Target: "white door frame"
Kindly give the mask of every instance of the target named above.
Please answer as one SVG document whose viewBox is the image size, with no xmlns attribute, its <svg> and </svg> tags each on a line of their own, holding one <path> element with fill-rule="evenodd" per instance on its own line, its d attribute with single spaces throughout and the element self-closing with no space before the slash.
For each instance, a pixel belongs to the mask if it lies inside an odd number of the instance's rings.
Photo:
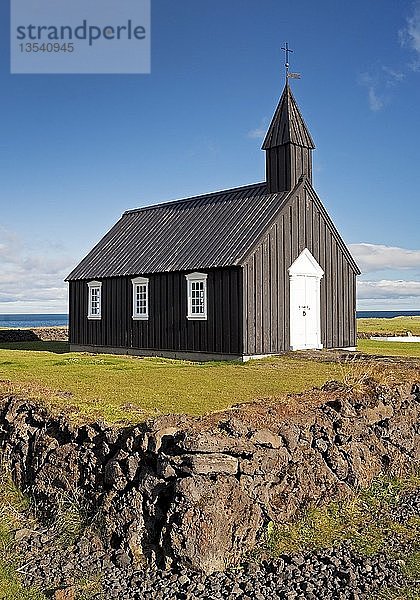
<svg viewBox="0 0 420 600">
<path fill-rule="evenodd" d="M 292 350 L 305 349 L 320 349 L 323 347 L 321 341 L 321 325 L 320 302 L 320 282 L 324 275 L 324 272 L 309 250 L 305 248 L 291 266 L 288 270 L 290 278 L 290 345 Z M 305 306 L 297 306 L 297 302 L 301 302 L 301 295 L 298 291 L 298 284 L 302 283 L 302 278 L 306 278 L 311 278 L 315 288 L 315 296 L 312 300 L 313 304 L 311 310 L 315 312 L 314 316 L 316 331 L 315 340 L 309 341 L 302 334 L 300 324 L 296 321 L 305 315 Z M 299 317 L 300 310 L 304 313 Z M 308 282 L 305 280 L 305 289 Z"/>
</svg>

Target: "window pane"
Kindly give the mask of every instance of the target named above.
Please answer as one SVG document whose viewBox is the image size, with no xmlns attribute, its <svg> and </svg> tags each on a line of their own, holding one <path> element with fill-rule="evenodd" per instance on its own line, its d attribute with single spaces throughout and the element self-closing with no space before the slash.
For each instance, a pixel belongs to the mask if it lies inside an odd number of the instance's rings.
<svg viewBox="0 0 420 600">
<path fill-rule="evenodd" d="M 134 290 L 134 314 L 138 316 L 147 316 L 148 310 L 148 284 L 135 284 Z"/>
<path fill-rule="evenodd" d="M 190 300 L 190 315 L 205 315 L 205 281 L 189 281 L 190 287 L 190 292 L 189 296 Z"/>
<path fill-rule="evenodd" d="M 89 287 L 89 314 L 92 316 L 96 316 L 101 317 L 101 287 Z"/>
</svg>

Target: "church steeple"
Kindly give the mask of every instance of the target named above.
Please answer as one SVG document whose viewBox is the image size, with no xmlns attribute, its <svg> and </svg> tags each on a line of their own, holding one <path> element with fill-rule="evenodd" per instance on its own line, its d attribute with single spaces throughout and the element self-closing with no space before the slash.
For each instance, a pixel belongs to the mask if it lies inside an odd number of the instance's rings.
<svg viewBox="0 0 420 600">
<path fill-rule="evenodd" d="M 288 191 L 294 187 L 303 174 L 312 182 L 312 151 L 315 146 L 294 98 L 287 79 L 286 85 L 263 144 L 262 149 L 266 151 L 266 176 L 268 191 L 272 193 Z"/>
</svg>

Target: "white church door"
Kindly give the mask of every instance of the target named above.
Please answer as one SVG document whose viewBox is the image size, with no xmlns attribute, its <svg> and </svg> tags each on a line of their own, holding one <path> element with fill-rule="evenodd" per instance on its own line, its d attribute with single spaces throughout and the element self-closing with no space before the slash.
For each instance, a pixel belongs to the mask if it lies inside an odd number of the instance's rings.
<svg viewBox="0 0 420 600">
<path fill-rule="evenodd" d="M 290 283 L 290 345 L 292 350 L 305 349 L 322 349 L 321 336 L 320 297 L 320 285 L 324 272 L 309 250 L 305 248 L 289 269 Z"/>
</svg>

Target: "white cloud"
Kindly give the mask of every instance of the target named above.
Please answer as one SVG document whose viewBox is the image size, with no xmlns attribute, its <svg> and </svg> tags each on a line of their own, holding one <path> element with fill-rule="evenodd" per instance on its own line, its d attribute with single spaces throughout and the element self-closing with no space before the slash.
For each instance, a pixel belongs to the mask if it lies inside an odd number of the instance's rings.
<svg viewBox="0 0 420 600">
<path fill-rule="evenodd" d="M 382 109 L 384 105 L 384 101 L 383 99 L 379 97 L 377 92 L 373 86 L 368 87 L 368 96 L 369 106 L 371 110 L 375 112 L 380 110 Z"/>
<path fill-rule="evenodd" d="M 406 27 L 402 29 L 399 33 L 400 41 L 402 46 L 408 46 L 415 51 L 420 54 L 420 0 L 417 0 L 413 5 L 413 12 L 411 16 L 407 20 Z"/>
<path fill-rule="evenodd" d="M 358 281 L 357 294 L 359 300 L 364 299 L 376 300 L 380 299 L 395 300 L 410 298 L 415 299 L 420 299 L 420 281 L 388 280 L 382 280 L 378 281 Z"/>
<path fill-rule="evenodd" d="M 363 274 L 368 275 L 369 280 L 358 279 L 357 290 L 358 309 L 375 310 L 387 310 L 420 309 L 420 250 L 415 250 L 378 244 L 361 243 L 348 245 Z M 390 274 L 385 278 L 379 278 L 384 271 Z"/>
<path fill-rule="evenodd" d="M 384 98 L 380 95 L 378 91 L 379 81 L 377 76 L 373 76 L 368 72 L 360 74 L 359 79 L 359 84 L 367 88 L 368 96 L 368 101 L 369 107 L 373 112 L 377 112 L 383 108 L 385 102 Z"/>
<path fill-rule="evenodd" d="M 397 84 L 397 83 L 401 83 L 405 78 L 406 77 L 405 73 L 400 70 L 396 70 L 387 66 L 383 66 L 382 69 L 384 73 L 386 76 L 386 86 L 391 87 Z"/>
<path fill-rule="evenodd" d="M 420 71 L 420 0 L 416 0 L 413 4 L 413 11 L 410 17 L 406 18 L 406 26 L 399 31 L 399 38 L 402 47 L 406 47 L 414 51 L 414 59 L 408 66 L 411 71 Z"/>
<path fill-rule="evenodd" d="M 354 244 L 349 245 L 350 250 L 363 273 L 369 273 L 383 270 L 416 269 L 420 269 L 420 250 L 413 250 L 390 246 L 364 243 Z"/>
<path fill-rule="evenodd" d="M 253 139 L 263 139 L 265 136 L 267 132 L 268 128 L 268 120 L 264 118 L 261 122 L 260 126 L 256 128 L 251 130 L 247 133 L 247 137 Z"/>
<path fill-rule="evenodd" d="M 373 65 L 368 72 L 361 73 L 358 78 L 359 84 L 365 87 L 367 91 L 367 97 L 370 110 L 376 112 L 381 111 L 391 98 L 391 89 L 397 85 L 402 83 L 409 71 L 420 71 L 420 0 L 415 0 L 412 6 L 412 11 L 409 17 L 406 18 L 405 26 L 397 32 L 398 34 L 401 46 L 409 49 L 414 52 L 414 60 L 408 63 L 401 65 L 397 68 L 386 65 Z"/>
<path fill-rule="evenodd" d="M 265 135 L 266 131 L 266 130 L 261 128 L 257 128 L 248 132 L 248 137 L 252 139 L 263 139 Z"/>
<path fill-rule="evenodd" d="M 34 248 L 29 244 L 22 241 L 17 234 L 0 227 L 0 313 L 16 313 L 29 312 L 42 313 L 67 312 L 67 286 L 63 280 L 74 265 L 74 260 L 48 241 L 42 243 L 42 252 L 39 248 Z"/>
</svg>

